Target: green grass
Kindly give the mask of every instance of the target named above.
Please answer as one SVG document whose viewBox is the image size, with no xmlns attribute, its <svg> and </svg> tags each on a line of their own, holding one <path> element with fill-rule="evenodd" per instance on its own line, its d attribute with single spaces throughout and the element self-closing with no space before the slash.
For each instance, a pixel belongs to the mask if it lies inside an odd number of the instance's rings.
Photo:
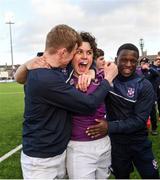
<svg viewBox="0 0 160 180">
<path fill-rule="evenodd" d="M 23 86 L 16 83 L 0 83 L 0 157 L 14 148 L 21 144 L 22 138 L 22 125 L 23 117 L 24 105 L 24 101 Z M 19 151 L 7 159 L 0 163 L 0 179 L 22 179 L 22 174 L 20 164 L 20 151 Z M 158 136 L 149 136 L 149 137 L 152 141 L 153 145 L 153 149 L 155 156 L 158 161 L 158 164 L 160 164 L 160 126 L 158 121 L 159 128 L 158 126 L 158 130 L 159 134 Z M 137 172 L 136 169 L 131 175 L 132 180 L 133 179 L 140 179 L 140 177 Z M 112 175 L 111 178 L 115 178 Z"/>
<path fill-rule="evenodd" d="M 23 100 L 24 96 L 23 91 L 23 86 L 16 83 L 0 83 L 0 156 L 4 156 L 3 155 L 11 150 L 21 144 L 22 138 L 22 125 L 24 106 Z M 4 161 L 0 163 L 0 178 L 7 179 L 12 178 L 22 178 L 20 167 L 19 156 L 19 152 L 18 152 L 12 156 Z"/>
<path fill-rule="evenodd" d="M 20 151 L 17 152 L 7 159 L 2 162 L 1 161 L 0 168 L 0 179 L 22 179 L 22 175 L 20 163 Z"/>
</svg>

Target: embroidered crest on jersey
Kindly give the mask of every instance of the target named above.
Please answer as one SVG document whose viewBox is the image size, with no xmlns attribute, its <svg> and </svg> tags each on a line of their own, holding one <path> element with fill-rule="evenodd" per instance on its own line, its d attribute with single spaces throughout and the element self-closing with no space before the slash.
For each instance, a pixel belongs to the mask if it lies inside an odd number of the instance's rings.
<svg viewBox="0 0 160 180">
<path fill-rule="evenodd" d="M 127 96 L 132 98 L 133 96 L 134 98 L 135 90 L 134 88 L 128 88 Z"/>
<path fill-rule="evenodd" d="M 70 85 L 74 85 L 74 79 L 72 77 L 69 82 Z"/>
</svg>

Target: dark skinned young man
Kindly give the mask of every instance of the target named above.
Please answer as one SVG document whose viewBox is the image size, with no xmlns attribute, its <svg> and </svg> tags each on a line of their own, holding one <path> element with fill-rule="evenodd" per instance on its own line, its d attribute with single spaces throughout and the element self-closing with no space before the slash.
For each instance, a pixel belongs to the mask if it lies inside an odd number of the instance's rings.
<svg viewBox="0 0 160 180">
<path fill-rule="evenodd" d="M 89 136 L 95 137 L 105 132 L 106 128 L 110 136 L 112 148 L 112 166 L 114 174 L 116 179 L 129 179 L 130 174 L 133 170 L 133 165 L 134 165 L 143 179 L 159 179 L 158 166 L 153 154 L 151 142 L 148 139 L 148 134 L 146 126 L 146 122 L 148 118 L 153 104 L 154 98 L 154 93 L 153 88 L 150 82 L 144 78 L 138 76 L 135 72 L 138 61 L 139 56 L 139 52 L 137 47 L 132 44 L 128 43 L 120 46 L 117 52 L 117 56 L 115 60 L 118 67 L 119 74 L 118 75 L 113 82 L 113 87 L 110 92 L 107 96 L 105 100 L 107 113 L 106 112 L 106 116 L 108 123 L 106 121 L 102 121 L 97 125 L 89 127 L 86 132 Z"/>
</svg>

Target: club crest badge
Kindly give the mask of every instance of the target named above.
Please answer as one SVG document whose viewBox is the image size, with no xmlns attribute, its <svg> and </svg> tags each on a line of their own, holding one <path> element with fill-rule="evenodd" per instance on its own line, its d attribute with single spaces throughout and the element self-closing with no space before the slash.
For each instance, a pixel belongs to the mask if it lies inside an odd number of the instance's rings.
<svg viewBox="0 0 160 180">
<path fill-rule="evenodd" d="M 74 84 L 75 83 L 73 78 L 71 78 L 69 82 L 69 83 L 72 87 Z"/>
<path fill-rule="evenodd" d="M 135 90 L 134 88 L 128 88 L 127 96 L 132 98 L 133 96 L 134 98 Z"/>
</svg>

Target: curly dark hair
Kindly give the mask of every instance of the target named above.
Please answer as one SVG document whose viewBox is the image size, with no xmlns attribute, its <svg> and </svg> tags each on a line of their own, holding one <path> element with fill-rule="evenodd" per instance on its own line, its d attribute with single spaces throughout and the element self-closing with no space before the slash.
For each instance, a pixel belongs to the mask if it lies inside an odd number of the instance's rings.
<svg viewBox="0 0 160 180">
<path fill-rule="evenodd" d="M 80 35 L 83 43 L 84 40 L 84 42 L 88 42 L 90 44 L 91 48 L 93 51 L 93 59 L 97 58 L 96 57 L 97 44 L 96 41 L 95 37 L 88 32 L 81 32 Z"/>
</svg>

